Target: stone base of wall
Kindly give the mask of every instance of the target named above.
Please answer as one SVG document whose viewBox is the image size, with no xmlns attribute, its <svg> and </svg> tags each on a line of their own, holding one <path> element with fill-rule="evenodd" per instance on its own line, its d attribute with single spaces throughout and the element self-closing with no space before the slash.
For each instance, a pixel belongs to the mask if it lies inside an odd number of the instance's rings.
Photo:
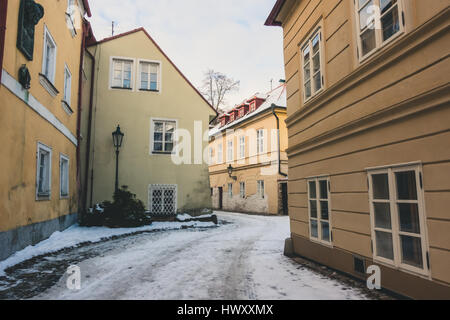
<svg viewBox="0 0 450 320">
<path fill-rule="evenodd" d="M 21 227 L 11 230 L 3 232 L 0 232 L 0 261 L 4 260 L 16 252 L 25 248 L 30 245 L 34 245 L 50 237 L 55 231 L 62 231 L 74 224 L 78 222 L 78 213 L 66 215 L 55 219 L 43 222 L 33 224 Z"/>
<path fill-rule="evenodd" d="M 294 253 L 299 256 L 316 262 L 365 281 L 369 275 L 357 272 L 354 268 L 354 257 L 363 259 L 365 268 L 371 265 L 376 265 L 380 267 L 381 273 L 381 284 L 382 288 L 400 295 L 414 299 L 448 299 L 450 296 L 450 286 L 433 280 L 427 279 L 395 269 L 376 263 L 371 258 L 357 256 L 345 250 L 336 247 L 332 248 L 312 242 L 303 237 L 293 234 L 291 235 Z"/>
</svg>

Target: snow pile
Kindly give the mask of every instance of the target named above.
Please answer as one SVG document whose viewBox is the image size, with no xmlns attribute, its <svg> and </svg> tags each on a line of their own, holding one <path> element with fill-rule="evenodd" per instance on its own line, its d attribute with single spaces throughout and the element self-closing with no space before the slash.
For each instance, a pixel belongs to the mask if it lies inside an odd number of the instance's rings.
<svg viewBox="0 0 450 320">
<path fill-rule="evenodd" d="M 0 261 L 0 276 L 5 276 L 5 270 L 8 268 L 30 259 L 34 257 L 58 251 L 67 248 L 75 247 L 83 243 L 90 242 L 94 243 L 109 239 L 112 237 L 132 234 L 141 232 L 158 231 L 179 230 L 185 228 L 204 228 L 217 227 L 213 222 L 206 222 L 193 221 L 189 222 L 153 222 L 152 225 L 136 228 L 122 228 L 114 229 L 103 227 L 82 227 L 75 225 L 62 232 L 54 232 L 51 237 L 33 246 L 29 246 L 22 250 L 17 252 L 5 260 Z"/>
<path fill-rule="evenodd" d="M 183 222 L 187 220 L 191 220 L 193 217 L 188 214 L 178 214 L 176 218 L 178 222 L 179 221 Z"/>
</svg>

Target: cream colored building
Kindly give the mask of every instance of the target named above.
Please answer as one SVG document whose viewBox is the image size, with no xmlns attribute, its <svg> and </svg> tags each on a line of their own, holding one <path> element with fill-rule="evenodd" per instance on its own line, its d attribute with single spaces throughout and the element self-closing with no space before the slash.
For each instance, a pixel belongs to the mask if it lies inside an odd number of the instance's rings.
<svg viewBox="0 0 450 320">
<path fill-rule="evenodd" d="M 251 98 L 244 101 L 229 112 L 219 118 L 219 124 L 210 131 L 210 141 L 208 153 L 210 165 L 209 170 L 210 174 L 212 202 L 214 209 L 239 212 L 266 214 L 287 214 L 287 159 L 285 150 L 287 149 L 287 132 L 285 124 L 286 114 L 286 94 L 284 82 L 270 92 L 263 95 L 258 94 Z"/>
<path fill-rule="evenodd" d="M 0 135 L 2 139 L 2 150 L 0 154 L 0 260 L 27 246 L 32 245 L 50 236 L 53 232 L 63 230 L 77 221 L 78 206 L 77 161 L 77 148 L 79 144 L 79 85 L 80 59 L 85 35 L 82 28 L 84 16 L 90 15 L 89 6 L 86 0 L 78 2 L 46 0 L 34 1 L 16 0 L 12 1 L 0 0 L 0 59 L 1 75 L 0 98 Z"/>
<path fill-rule="evenodd" d="M 125 135 L 119 157 L 119 186 L 125 185 L 142 200 L 153 215 L 170 215 L 181 212 L 211 207 L 208 166 L 201 157 L 209 142 L 204 137 L 204 132 L 208 130 L 210 121 L 217 115 L 215 111 L 172 62 L 143 28 L 135 30 L 96 42 L 88 48 L 90 59 L 86 69 L 87 87 L 93 83 L 92 95 L 84 97 L 83 101 L 87 125 L 83 127 L 83 136 L 86 143 L 82 151 L 86 161 L 83 165 L 83 182 L 85 190 L 85 208 L 112 198 L 115 182 L 116 156 L 111 133 L 120 125 L 121 130 Z M 189 134 L 191 148 L 184 150 L 192 155 L 182 164 L 178 165 L 172 158 L 176 142 L 176 135 Z M 95 63 L 94 72 L 92 77 L 92 67 Z M 196 156 L 200 150 L 200 160 Z"/>
<path fill-rule="evenodd" d="M 450 63 L 449 2 L 445 0 L 354 0 L 278 0 L 265 24 L 283 27 L 288 116 L 286 120 L 289 138 L 289 201 L 292 241 L 295 253 L 365 280 L 367 268 L 372 265 L 380 266 L 382 287 L 412 298 L 450 298 L 450 128 L 450 91 L 449 85 Z"/>
</svg>

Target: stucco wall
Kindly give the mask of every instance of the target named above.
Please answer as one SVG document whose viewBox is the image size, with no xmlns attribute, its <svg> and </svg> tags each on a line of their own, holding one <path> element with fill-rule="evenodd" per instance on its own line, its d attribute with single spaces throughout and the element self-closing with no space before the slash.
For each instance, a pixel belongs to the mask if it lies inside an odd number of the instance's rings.
<svg viewBox="0 0 450 320">
<path fill-rule="evenodd" d="M 125 136 L 120 152 L 119 169 L 119 185 L 128 185 L 130 190 L 148 206 L 148 189 L 150 184 L 178 184 L 178 210 L 211 207 L 207 164 L 203 161 L 199 164 L 194 164 L 194 122 L 201 122 L 202 129 L 200 136 L 208 127 L 210 117 L 216 114 L 200 96 L 199 96 L 155 45 L 151 42 L 144 32 L 140 31 L 90 48 L 96 59 L 96 68 L 94 102 L 93 140 L 93 204 L 111 199 L 114 190 L 115 172 L 115 153 L 111 134 L 119 123 Z M 162 66 L 162 88 L 160 92 L 145 92 L 137 90 L 109 90 L 110 62 L 112 56 L 160 61 Z M 150 139 L 150 126 L 152 118 L 177 120 L 178 128 L 188 130 L 191 134 L 192 151 L 190 164 L 177 165 L 173 163 L 170 155 L 159 155 L 151 154 Z M 203 150 L 207 145 L 208 141 L 202 141 L 197 145 Z"/>
<path fill-rule="evenodd" d="M 0 133 L 3 147 L 0 157 L 2 168 L 0 172 L 0 231 L 6 231 L 28 225 L 55 219 L 61 216 L 77 212 L 76 155 L 76 145 L 67 136 L 68 132 L 76 142 L 78 75 L 81 40 L 81 31 L 73 38 L 65 22 L 65 14 L 67 7 L 67 1 L 42 0 L 38 2 L 45 8 L 45 15 L 35 28 L 34 60 L 29 62 L 16 48 L 19 9 L 20 1 L 9 1 L 8 6 L 5 51 L 2 69 L 10 75 L 2 78 L 3 84 L 0 88 L 0 107 L 2 115 L 0 119 Z M 36 201 L 36 154 L 38 141 L 52 148 L 51 189 L 51 198 L 46 201 Z M 44 26 L 46 25 L 57 45 L 57 54 L 55 76 L 55 86 L 60 92 L 55 98 L 39 83 L 39 75 L 42 71 Z M 69 186 L 70 196 L 66 199 L 60 199 L 59 166 L 59 157 L 61 153 L 69 157 Z M 69 116 L 61 106 L 64 84 L 64 67 L 66 63 L 72 74 L 71 103 L 74 113 Z M 27 92 L 17 87 L 18 71 L 22 64 L 26 64 L 31 74 L 31 89 Z M 38 104 L 43 106 L 53 120 L 46 119 L 31 108 Z M 17 95 L 23 95 L 28 102 L 21 101 Z M 61 127 L 66 129 L 66 135 L 62 134 Z M 8 80 L 8 88 L 4 85 Z"/>
<path fill-rule="evenodd" d="M 447 271 L 450 259 L 450 240 L 442 234 L 448 234 L 450 217 L 447 211 L 450 185 L 439 177 L 449 175 L 450 152 L 448 147 L 450 116 L 448 86 L 449 61 L 448 6 L 444 1 L 428 1 L 412 0 L 404 1 L 405 30 L 398 37 L 364 60 L 359 61 L 356 40 L 356 21 L 352 1 L 298 1 L 283 21 L 285 64 L 288 92 L 289 180 L 291 231 L 295 238 L 309 241 L 309 219 L 306 181 L 308 177 L 329 175 L 331 184 L 331 216 L 334 248 L 362 256 L 373 262 L 369 199 L 366 169 L 380 166 L 416 162 L 420 162 L 423 169 L 424 212 L 427 229 L 421 232 L 425 235 L 430 263 L 430 274 L 423 279 L 448 286 L 450 281 Z M 322 25 L 324 44 L 324 56 L 325 90 L 305 104 L 303 97 L 300 46 L 317 25 Z M 302 251 L 305 245 L 295 247 L 297 253 L 313 258 L 308 250 Z M 385 281 L 386 286 L 396 288 L 395 279 Z M 339 264 L 324 257 L 322 262 L 335 266 Z M 413 273 L 416 278 L 423 276 Z M 396 269 L 391 264 L 387 268 Z"/>
</svg>

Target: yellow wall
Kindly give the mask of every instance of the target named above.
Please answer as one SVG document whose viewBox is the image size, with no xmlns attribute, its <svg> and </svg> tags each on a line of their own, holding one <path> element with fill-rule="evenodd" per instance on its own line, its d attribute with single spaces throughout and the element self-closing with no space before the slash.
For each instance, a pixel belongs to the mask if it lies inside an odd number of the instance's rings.
<svg viewBox="0 0 450 320">
<path fill-rule="evenodd" d="M 278 214 L 280 209 L 278 183 L 278 179 L 286 178 L 278 173 L 278 152 L 277 140 L 272 141 L 272 131 L 277 129 L 276 120 L 270 109 L 253 118 L 236 125 L 231 132 L 222 132 L 211 138 L 209 146 L 213 151 L 213 161 L 209 166 L 211 186 L 213 190 L 213 208 L 219 208 L 219 187 L 223 187 L 223 209 L 244 212 L 265 213 Z M 287 109 L 277 108 L 276 112 L 280 120 L 280 145 L 282 165 L 281 171 L 287 174 L 287 158 L 285 150 L 287 149 L 287 131 L 285 123 Z M 256 155 L 256 133 L 257 129 L 265 129 L 265 154 Z M 242 135 L 246 135 L 245 152 L 245 158 L 241 160 L 239 152 L 239 139 Z M 265 184 L 265 198 L 261 199 L 257 193 L 257 183 L 261 179 Z M 227 141 L 233 141 L 233 161 L 228 161 L 227 154 Z M 245 182 L 246 199 L 240 199 L 240 182 Z M 237 177 L 237 181 L 230 178 L 226 168 L 230 165 L 234 168 L 233 175 Z M 223 163 L 218 162 L 218 147 L 222 144 Z M 228 183 L 233 183 L 233 198 L 228 197 Z"/>
<path fill-rule="evenodd" d="M 334 238 L 333 247 L 372 259 L 371 236 L 370 210 L 366 168 L 414 162 L 420 162 L 423 172 L 425 206 L 424 213 L 428 230 L 423 230 L 427 250 L 430 257 L 430 273 L 425 278 L 448 285 L 450 281 L 448 274 L 444 270 L 450 258 L 449 245 L 445 237 L 435 236 L 448 227 L 450 217 L 448 213 L 449 184 L 440 178 L 449 175 L 450 155 L 448 145 L 450 116 L 448 86 L 450 37 L 447 30 L 449 14 L 448 1 L 403 0 L 405 23 L 404 30 L 370 55 L 361 60 L 358 55 L 356 31 L 357 22 L 353 2 L 336 0 L 324 1 L 315 0 L 311 1 L 287 1 L 293 6 L 280 17 L 283 22 L 285 66 L 288 97 L 288 115 L 287 124 L 289 136 L 289 203 L 294 237 L 309 240 L 309 222 L 307 194 L 307 177 L 329 175 L 331 183 L 332 226 Z M 301 59 L 301 46 L 317 26 L 321 26 L 323 34 L 323 54 L 324 90 L 313 98 L 305 102 L 303 96 L 303 69 Z M 400 291 L 393 283 L 385 283 L 393 290 Z M 333 261 L 333 267 L 338 266 L 338 261 Z"/>
<path fill-rule="evenodd" d="M 2 115 L 0 119 L 0 135 L 3 141 L 3 147 L 0 157 L 2 168 L 0 175 L 0 232 L 37 222 L 41 222 L 77 211 L 76 158 L 76 146 L 49 122 L 16 97 L 12 92 L 2 85 L 0 89 L 0 106 Z M 4 62 L 2 68 L 14 78 L 18 80 L 18 70 L 22 64 L 26 64 L 30 72 L 32 80 L 29 95 L 38 101 L 59 120 L 62 125 L 69 129 L 72 135 L 76 137 L 78 77 L 81 40 L 81 29 L 73 39 L 64 19 L 68 1 L 42 0 L 38 2 L 44 7 L 45 14 L 36 27 L 35 32 L 34 61 L 28 61 L 16 47 L 18 25 L 19 1 L 9 1 L 8 6 Z M 52 192 L 50 201 L 36 201 L 36 154 L 38 141 L 52 148 Z M 55 75 L 55 86 L 60 92 L 54 99 L 39 82 L 39 75 L 42 71 L 44 24 L 47 26 L 57 45 L 57 57 Z M 69 199 L 59 199 L 59 156 L 61 152 L 70 158 L 70 168 Z M 64 87 L 64 64 L 67 64 L 72 74 L 71 106 L 74 112 L 70 117 L 63 109 L 61 103 Z"/>
<path fill-rule="evenodd" d="M 116 158 L 111 134 L 119 123 L 125 136 L 120 152 L 119 171 L 119 184 L 129 186 L 131 192 L 136 193 L 138 198 L 148 205 L 148 188 L 150 184 L 178 184 L 178 210 L 186 209 L 207 208 L 211 206 L 209 191 L 208 168 L 206 163 L 187 165 L 174 165 L 170 155 L 150 155 L 150 128 L 151 118 L 176 119 L 179 127 L 190 131 L 193 140 L 194 134 L 194 121 L 202 122 L 202 134 L 208 129 L 210 117 L 216 114 L 201 97 L 186 81 L 163 54 L 149 39 L 142 30 L 129 35 L 91 47 L 90 51 L 96 56 L 96 70 L 94 104 L 95 115 L 93 125 L 93 168 L 94 172 L 93 203 L 97 203 L 111 199 L 114 190 Z M 160 93 L 109 89 L 111 56 L 161 61 L 162 65 L 162 89 Z M 202 151 L 207 147 L 208 141 L 202 141 Z M 134 66 L 137 75 L 137 59 Z"/>
</svg>

